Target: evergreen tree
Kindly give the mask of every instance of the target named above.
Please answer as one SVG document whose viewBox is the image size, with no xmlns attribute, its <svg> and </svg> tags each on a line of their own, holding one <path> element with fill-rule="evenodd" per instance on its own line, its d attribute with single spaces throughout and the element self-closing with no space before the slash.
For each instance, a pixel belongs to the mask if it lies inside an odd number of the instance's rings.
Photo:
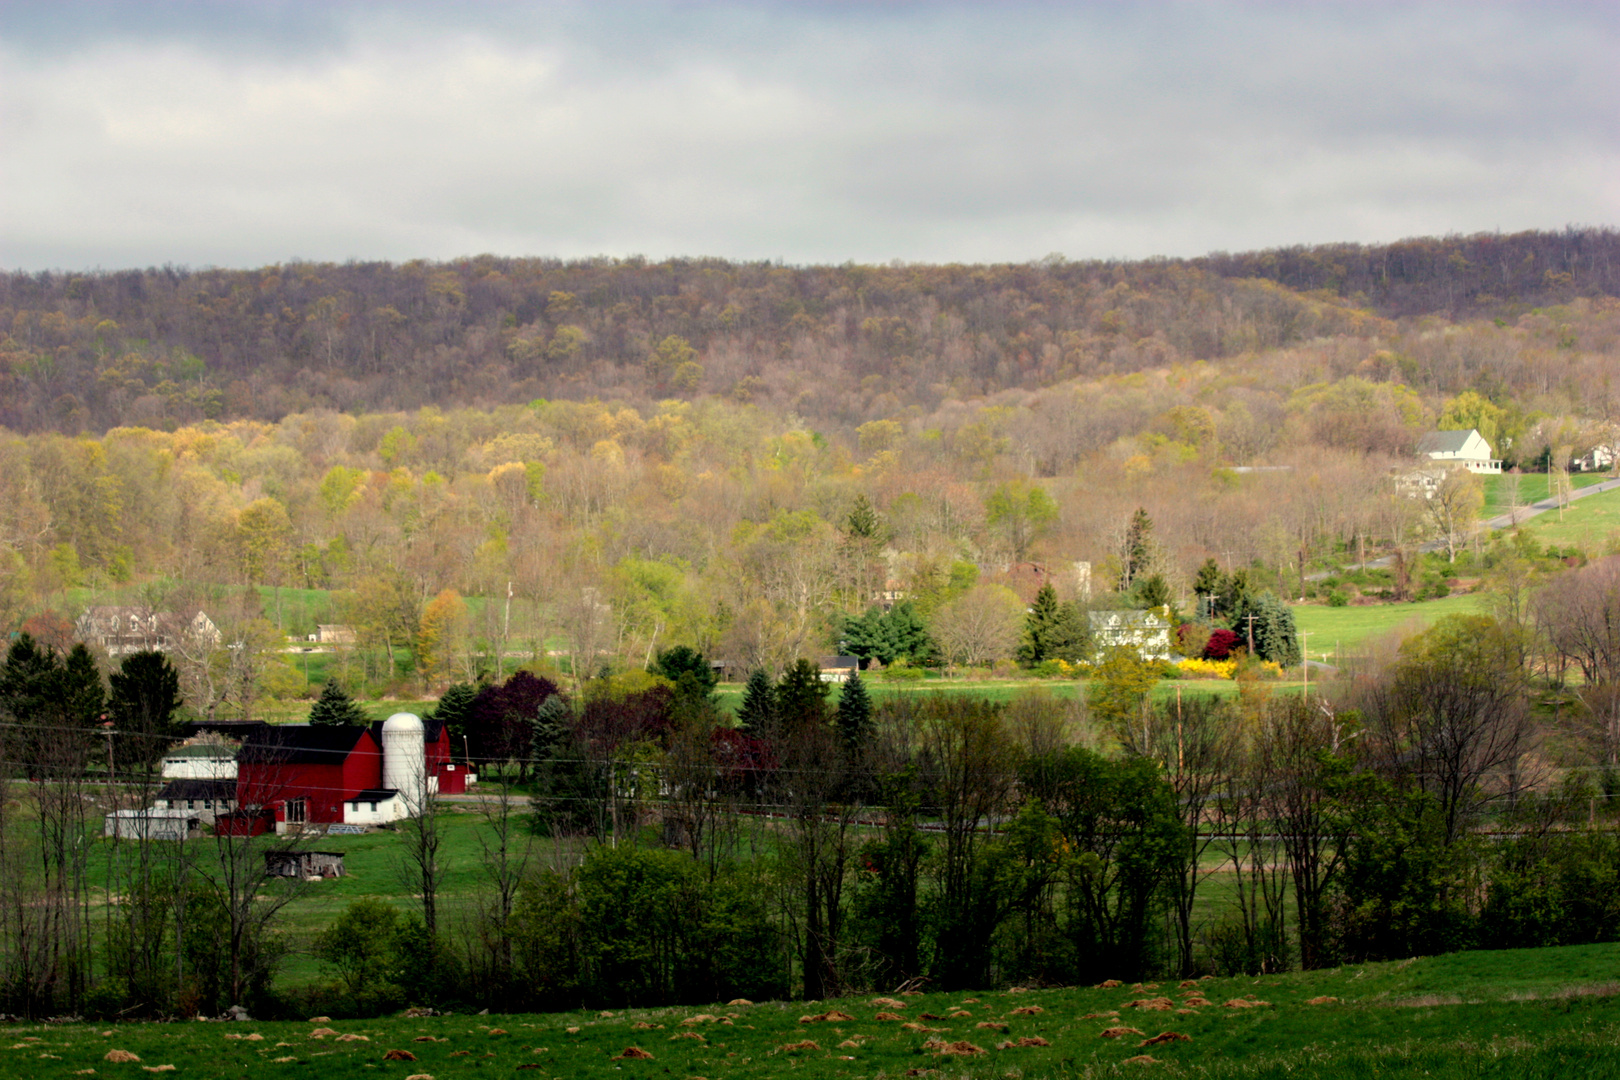
<svg viewBox="0 0 1620 1080">
<path fill-rule="evenodd" d="M 705 695 L 711 694 L 718 682 L 718 676 L 704 654 L 686 645 L 677 645 L 668 649 L 659 651 L 648 670 L 654 674 L 661 675 L 679 686 L 683 675 L 690 675 L 700 692 Z"/>
<path fill-rule="evenodd" d="M 1284 667 L 1295 666 L 1301 659 L 1298 634 L 1292 610 L 1272 592 L 1266 592 L 1260 596 L 1254 606 L 1255 618 L 1255 651 L 1261 659 L 1274 662 Z"/>
<path fill-rule="evenodd" d="M 845 522 L 846 535 L 852 540 L 867 541 L 881 541 L 881 523 L 877 513 L 864 493 L 858 493 Z"/>
<path fill-rule="evenodd" d="M 776 692 L 768 674 L 762 669 L 755 669 L 751 672 L 746 685 L 742 701 L 737 711 L 738 729 L 752 735 L 757 735 L 769 730 L 776 716 Z"/>
<path fill-rule="evenodd" d="M 309 713 L 308 722 L 313 725 L 326 726 L 367 726 L 371 721 L 370 716 L 342 687 L 336 679 L 329 678 L 325 683 L 320 697 Z"/>
<path fill-rule="evenodd" d="M 139 768 L 149 769 L 161 759 L 171 740 L 179 737 L 181 731 L 173 716 L 181 705 L 178 674 L 164 655 L 153 650 L 127 655 L 109 679 L 111 692 L 107 700 L 108 714 L 115 729 L 114 748 L 115 760 L 120 769 Z"/>
<path fill-rule="evenodd" d="M 1017 660 L 1028 667 L 1049 659 L 1078 661 L 1086 658 L 1089 630 L 1080 609 L 1072 602 L 1059 602 L 1052 585 L 1046 584 L 1041 587 L 1026 617 L 1023 641 L 1018 648 Z"/>
<path fill-rule="evenodd" d="M 840 645 L 850 655 L 888 665 L 898 660 L 916 664 L 931 663 L 938 651 L 925 624 L 912 603 L 908 600 L 897 603 L 886 613 L 876 604 L 861 617 L 847 617 Z"/>
<path fill-rule="evenodd" d="M 836 710 L 836 721 L 845 750 L 852 756 L 864 747 L 870 738 L 872 727 L 872 702 L 858 671 L 850 673 L 843 686 Z"/>
<path fill-rule="evenodd" d="M 1161 574 L 1154 574 L 1138 581 L 1135 591 L 1137 605 L 1140 609 L 1147 610 L 1168 606 L 1170 598 L 1168 586 Z"/>
<path fill-rule="evenodd" d="M 1139 507 L 1134 513 L 1128 526 L 1120 554 L 1121 558 L 1121 569 L 1119 581 L 1119 591 L 1124 592 L 1130 589 L 1138 577 L 1147 573 L 1156 556 L 1152 539 L 1153 523 L 1145 509 Z"/>
<path fill-rule="evenodd" d="M 1209 558 L 1199 569 L 1194 580 L 1194 592 L 1198 599 L 1198 611 L 1202 617 L 1215 617 L 1218 599 L 1224 591 L 1225 577 L 1215 559 Z"/>
<path fill-rule="evenodd" d="M 819 668 L 811 661 L 801 657 L 785 671 L 776 688 L 777 715 L 782 725 L 793 726 L 825 723 L 827 716 L 826 699 L 830 692 L 830 686 L 821 679 Z"/>
<path fill-rule="evenodd" d="M 452 683 L 443 693 L 434 709 L 429 712 L 428 718 L 437 721 L 449 731 L 453 743 L 459 744 L 466 732 L 468 716 L 478 693 L 478 687 L 468 683 Z"/>
</svg>

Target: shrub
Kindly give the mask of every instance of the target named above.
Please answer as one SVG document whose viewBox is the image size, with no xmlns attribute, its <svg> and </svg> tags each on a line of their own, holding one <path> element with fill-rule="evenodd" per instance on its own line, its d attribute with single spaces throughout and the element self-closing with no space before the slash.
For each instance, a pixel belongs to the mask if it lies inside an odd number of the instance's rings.
<svg viewBox="0 0 1620 1080">
<path fill-rule="evenodd" d="M 1243 639 L 1236 631 L 1221 629 L 1212 632 L 1204 648 L 1202 658 L 1206 660 L 1227 660 L 1230 656 L 1232 650 L 1240 645 Z"/>
<path fill-rule="evenodd" d="M 1338 608 L 1347 606 L 1349 602 L 1348 596 L 1343 590 L 1335 589 L 1328 595 L 1328 606 Z"/>
<path fill-rule="evenodd" d="M 1236 660 L 1210 660 L 1193 658 L 1181 661 L 1179 666 L 1182 677 L 1214 679 L 1230 679 L 1234 677 L 1237 665 Z"/>
</svg>

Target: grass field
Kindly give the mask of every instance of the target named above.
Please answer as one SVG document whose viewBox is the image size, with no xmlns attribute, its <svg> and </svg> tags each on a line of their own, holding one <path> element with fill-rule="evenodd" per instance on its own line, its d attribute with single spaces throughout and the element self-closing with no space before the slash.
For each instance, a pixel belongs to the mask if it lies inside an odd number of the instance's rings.
<svg viewBox="0 0 1620 1080">
<path fill-rule="evenodd" d="M 1620 536 L 1620 488 L 1572 501 L 1564 512 L 1549 511 L 1527 521 L 1522 527 L 1530 530 L 1543 545 L 1550 544 L 1560 547 L 1578 547 L 1590 556 L 1600 555 L 1612 550 Z"/>
<path fill-rule="evenodd" d="M 1486 518 L 1510 512 L 1510 502 L 1508 494 L 1510 478 L 1507 474 L 1482 476 L 1485 498 L 1482 516 Z M 1544 474 L 1529 473 L 1519 475 L 1519 489 L 1518 506 L 1525 507 L 1548 497 L 1550 493 L 1549 478 Z M 1611 478 L 1605 473 L 1575 473 L 1570 476 L 1571 486 L 1576 489 L 1587 487 Z"/>
<path fill-rule="evenodd" d="M 0 1051 L 0 1073 L 15 1077 L 142 1076 L 169 1065 L 176 1076 L 217 1077 L 381 1076 L 446 1078 L 528 1071 L 548 1077 L 869 1078 L 909 1076 L 1040 1078 L 1163 1075 L 1226 1078 L 1325 1076 L 1491 1080 L 1498 1078 L 1620 1078 L 1620 945 L 1483 953 L 1479 952 L 1276 976 L 1100 988 L 922 994 L 879 1004 L 870 995 L 816 1003 L 734 1003 L 658 1009 L 296 1023 L 12 1025 Z M 109 1061 L 114 1049 L 138 1056 L 140 1061 Z M 1167 1031 L 1177 1036 L 1149 1046 L 1141 1044 Z M 410 1060 L 386 1060 L 390 1050 L 408 1053 Z M 622 1056 L 633 1046 L 646 1056 Z"/>
<path fill-rule="evenodd" d="M 1409 625 L 1417 626 L 1426 625 L 1445 615 L 1474 613 L 1481 610 L 1486 598 L 1479 594 L 1464 594 L 1425 602 L 1349 606 L 1336 608 L 1324 605 L 1302 605 L 1292 608 L 1298 630 L 1310 635 L 1306 640 L 1312 659 L 1320 659 L 1323 653 L 1328 653 L 1330 664 L 1336 655 L 1351 653 L 1369 639 Z"/>
</svg>

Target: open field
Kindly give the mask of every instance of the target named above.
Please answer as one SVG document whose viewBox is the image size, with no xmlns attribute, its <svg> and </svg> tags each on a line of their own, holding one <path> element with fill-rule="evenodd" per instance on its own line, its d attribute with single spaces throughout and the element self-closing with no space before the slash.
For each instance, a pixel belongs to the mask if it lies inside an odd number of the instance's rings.
<svg viewBox="0 0 1620 1080">
<path fill-rule="evenodd" d="M 1527 521 L 1522 527 L 1530 530 L 1541 543 L 1564 547 L 1577 546 L 1590 556 L 1605 554 L 1613 547 L 1615 538 L 1620 536 L 1620 488 L 1573 501 L 1564 512 L 1549 511 Z"/>
<path fill-rule="evenodd" d="M 12 1025 L 0 1054 L 0 1071 L 14 1076 L 140 1076 L 166 1065 L 178 1076 L 428 1076 L 445 1078 L 524 1070 L 547 1076 L 766 1078 L 780 1076 L 847 1078 L 914 1075 L 1041 1078 L 1151 1075 L 1262 1078 L 1290 1075 L 1467 1078 L 1620 1077 L 1620 986 L 1614 980 L 1620 945 L 1554 949 L 1471 953 L 1275 976 L 1090 989 L 939 993 L 900 997 L 903 1007 L 876 1003 L 870 996 L 815 1003 L 746 1003 L 532 1015 L 451 1016 L 314 1023 Z M 140 1061 L 109 1062 L 112 1049 L 134 1054 Z M 1140 1044 L 1166 1031 L 1180 1037 L 1145 1047 Z M 405 1051 L 413 1060 L 385 1061 L 389 1051 Z M 1131 1007 L 1155 999 L 1169 1008 Z M 1129 1060 L 1151 1055 L 1156 1067 Z M 625 1059 L 631 1046 L 648 1056 Z M 1109 1028 L 1131 1029 L 1105 1039 Z"/>
<path fill-rule="evenodd" d="M 1510 479 L 1508 473 L 1482 476 L 1485 499 L 1481 517 L 1486 518 L 1508 513 L 1511 508 L 1511 501 L 1508 494 Z M 1525 473 L 1518 476 L 1519 484 L 1518 506 L 1523 508 L 1548 497 L 1550 493 L 1549 477 L 1545 474 Z M 1612 478 L 1606 473 L 1572 473 L 1570 477 L 1571 487 L 1578 490 Z"/>
<path fill-rule="evenodd" d="M 1324 605 L 1300 605 L 1292 608 L 1298 630 L 1311 636 L 1306 639 L 1312 659 L 1321 659 L 1323 652 L 1328 654 L 1330 663 L 1339 655 L 1352 652 L 1369 639 L 1407 625 L 1430 624 L 1442 616 L 1453 614 L 1471 614 L 1481 610 L 1486 598 L 1479 594 L 1465 594 L 1417 603 L 1401 603 L 1349 606 L 1336 608 Z"/>
</svg>

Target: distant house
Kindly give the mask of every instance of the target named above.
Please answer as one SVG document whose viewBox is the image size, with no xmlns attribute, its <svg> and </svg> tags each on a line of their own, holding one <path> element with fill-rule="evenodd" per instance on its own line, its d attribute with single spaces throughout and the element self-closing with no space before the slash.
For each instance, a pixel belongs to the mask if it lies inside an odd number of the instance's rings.
<svg viewBox="0 0 1620 1080">
<path fill-rule="evenodd" d="M 222 815 L 228 814 L 236 809 L 237 784 L 234 775 L 230 778 L 212 779 L 174 779 L 165 784 L 154 798 L 153 810 L 181 812 L 211 825 Z"/>
<path fill-rule="evenodd" d="M 203 780 L 234 780 L 237 774 L 236 745 L 215 741 L 187 742 L 173 747 L 162 758 L 161 775 L 168 780 L 190 779 Z"/>
<path fill-rule="evenodd" d="M 854 656 L 824 656 L 819 659 L 820 678 L 823 682 L 844 683 L 851 673 L 859 670 L 860 664 L 859 658 Z"/>
<path fill-rule="evenodd" d="M 317 624 L 317 632 L 311 640 L 320 644 L 352 645 L 356 643 L 357 635 L 353 626 L 342 624 Z"/>
<path fill-rule="evenodd" d="M 1144 660 L 1168 660 L 1170 656 L 1170 622 L 1166 608 L 1146 610 L 1116 610 L 1094 611 L 1087 613 L 1095 651 L 1099 656 L 1113 647 L 1133 647 Z"/>
<path fill-rule="evenodd" d="M 1587 453 L 1572 460 L 1570 467 L 1572 471 L 1585 472 L 1603 471 L 1613 468 L 1617 457 L 1617 449 L 1611 445 L 1599 444 L 1591 448 Z"/>
<path fill-rule="evenodd" d="M 1418 444 L 1418 454 L 1445 469 L 1461 467 L 1478 474 L 1497 474 L 1501 472 L 1501 459 L 1495 459 L 1489 443 L 1475 429 L 1432 432 L 1424 436 Z"/>
<path fill-rule="evenodd" d="M 110 656 L 116 657 L 144 651 L 166 652 L 188 645 L 214 647 L 220 643 L 222 635 L 210 618 L 200 610 L 185 614 L 168 611 L 156 611 L 142 606 L 96 606 L 88 609 L 75 621 L 75 634 L 81 641 L 98 646 Z"/>
</svg>

